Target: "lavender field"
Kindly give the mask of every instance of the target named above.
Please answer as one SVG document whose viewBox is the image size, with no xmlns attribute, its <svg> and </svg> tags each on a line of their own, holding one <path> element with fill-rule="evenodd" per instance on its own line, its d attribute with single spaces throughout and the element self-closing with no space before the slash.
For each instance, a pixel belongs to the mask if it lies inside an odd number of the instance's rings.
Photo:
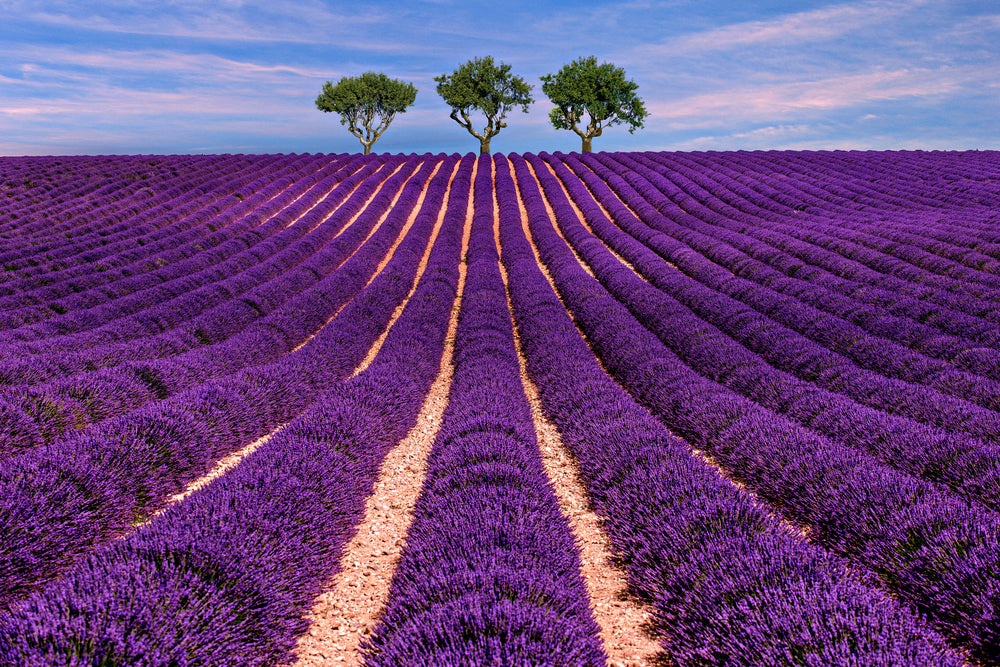
<svg viewBox="0 0 1000 667">
<path fill-rule="evenodd" d="M 374 622 L 338 660 L 367 665 L 604 665 L 624 662 L 594 598 L 589 562 L 539 438 L 541 424 L 553 425 L 609 550 L 637 608 L 655 653 L 626 665 L 1000 665 L 1000 152 L 759 151 L 493 155 L 279 155 L 44 157 L 0 158 L 0 665 L 314 665 L 300 643 L 318 627 L 310 611 L 347 565 L 366 566 L 350 547 L 371 508 L 392 451 L 417 430 L 428 440 L 426 459 L 402 471 L 416 488 L 414 505 L 382 508 L 408 518 Z M 435 385 L 445 393 L 439 417 L 427 417 Z"/>
</svg>

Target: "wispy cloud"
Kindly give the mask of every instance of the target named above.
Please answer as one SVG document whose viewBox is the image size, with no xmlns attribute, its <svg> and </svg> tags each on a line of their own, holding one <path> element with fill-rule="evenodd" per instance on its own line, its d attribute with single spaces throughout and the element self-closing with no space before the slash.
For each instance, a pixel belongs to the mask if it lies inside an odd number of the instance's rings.
<svg viewBox="0 0 1000 667">
<path fill-rule="evenodd" d="M 660 44 L 640 47 L 644 52 L 664 55 L 723 50 L 750 46 L 773 45 L 786 46 L 806 42 L 836 38 L 848 33 L 865 31 L 905 14 L 918 10 L 920 6 L 928 4 L 927 0 L 880 0 L 880 1 L 844 4 L 784 15 L 773 19 L 738 23 L 670 39 Z"/>
<path fill-rule="evenodd" d="M 857 106 L 875 101 L 893 100 L 908 97 L 928 97 L 945 95 L 956 90 L 971 78 L 984 79 L 1000 74 L 1000 63 L 993 71 L 944 69 L 940 70 L 915 69 L 881 70 L 808 81 L 799 81 L 743 86 L 667 100 L 654 100 L 647 105 L 654 117 L 665 119 L 677 128 L 713 125 L 731 123 L 734 119 L 763 120 L 789 117 L 804 111 L 813 112 Z"/>
<path fill-rule="evenodd" d="M 168 3 L 121 0 L 98 2 L 91 0 L 52 2 L 41 5 L 29 1 L 15 0 L 7 3 L 10 12 L 21 20 L 63 32 L 84 32 L 196 42 L 201 44 L 242 45 L 249 43 L 298 45 L 319 47 L 330 46 L 378 55 L 404 55 L 431 54 L 442 43 L 424 43 L 420 38 L 400 39 L 407 31 L 398 29 L 408 21 L 425 26 L 428 22 L 404 7 L 394 11 L 380 8 L 376 2 L 350 6 L 318 0 L 241 0 L 237 2 L 203 2 L 199 0 L 174 0 Z M 454 24 L 443 19 L 437 31 Z"/>
<path fill-rule="evenodd" d="M 331 70 L 283 63 L 265 64 L 231 58 L 205 52 L 189 53 L 159 49 L 82 50 L 69 47 L 32 47 L 21 51 L 18 55 L 23 67 L 37 74 L 46 73 L 51 75 L 60 72 L 67 77 L 73 72 L 88 71 L 106 78 L 121 74 L 154 73 L 158 76 L 166 74 L 172 78 L 192 76 L 222 80 L 257 80 L 263 76 L 312 78 L 330 76 Z"/>
<path fill-rule="evenodd" d="M 741 139 L 758 139 L 773 140 L 776 138 L 783 138 L 791 136 L 797 136 L 812 132 L 816 129 L 812 126 L 807 124 L 801 124 L 797 125 L 784 125 L 770 126 L 759 128 L 746 132 L 735 133 L 731 136 Z"/>
<path fill-rule="evenodd" d="M 196 0 L 179 0 L 169 3 L 141 3 L 118 0 L 107 2 L 58 2 L 41 5 L 31 2 L 13 2 L 14 10 L 20 9 L 23 17 L 35 23 L 67 29 L 139 35 L 206 39 L 214 41 L 313 42 L 321 39 L 328 40 L 342 34 L 349 34 L 358 27 L 386 21 L 387 15 L 366 5 L 355 6 L 348 12 L 332 11 L 327 4 L 313 0 L 298 2 L 283 0 L 207 3 Z"/>
<path fill-rule="evenodd" d="M 476 55 L 491 55 L 510 64 L 536 88 L 530 114 L 512 113 L 508 126 L 493 142 L 497 150 L 577 150 L 580 142 L 572 133 L 552 129 L 538 77 L 579 56 L 592 54 L 621 66 L 635 79 L 651 113 L 644 130 L 632 135 L 617 127 L 600 138 L 597 149 L 771 146 L 889 145 L 934 131 L 941 140 L 967 140 L 979 147 L 1000 144 L 995 111 L 1000 103 L 1000 61 L 995 48 L 1000 31 L 998 12 L 946 0 L 815 0 L 806 11 L 790 0 L 771 3 L 763 14 L 723 0 L 651 0 L 470 3 L 453 0 L 374 0 L 354 7 L 322 0 L 176 0 L 149 4 L 138 0 L 0 0 L 0 92 L 0 152 L 189 151 L 273 151 L 359 150 L 333 114 L 320 114 L 312 103 L 323 81 L 374 69 L 413 83 L 420 89 L 414 108 L 399 117 L 379 145 L 385 150 L 472 150 L 475 142 L 449 118 L 432 79 Z"/>
</svg>

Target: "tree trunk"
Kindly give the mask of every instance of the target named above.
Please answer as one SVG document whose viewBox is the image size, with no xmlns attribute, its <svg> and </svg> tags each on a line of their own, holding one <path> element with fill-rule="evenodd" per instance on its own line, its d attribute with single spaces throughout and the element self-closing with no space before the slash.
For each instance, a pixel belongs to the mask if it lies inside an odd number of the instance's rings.
<svg viewBox="0 0 1000 667">
<path fill-rule="evenodd" d="M 364 149 L 363 155 L 369 155 L 371 152 L 371 144 L 367 144 L 363 143 Z"/>
<path fill-rule="evenodd" d="M 582 148 L 581 153 L 592 153 L 592 142 L 593 136 L 585 136 L 582 140 Z"/>
<path fill-rule="evenodd" d="M 483 155 L 490 155 L 490 138 L 480 138 L 481 145 L 480 154 Z"/>
</svg>

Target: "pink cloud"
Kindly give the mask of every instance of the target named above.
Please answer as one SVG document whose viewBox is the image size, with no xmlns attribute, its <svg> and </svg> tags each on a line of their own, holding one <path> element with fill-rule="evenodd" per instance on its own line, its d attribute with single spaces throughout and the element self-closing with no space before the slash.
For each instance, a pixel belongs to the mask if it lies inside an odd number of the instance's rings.
<svg viewBox="0 0 1000 667">
<path fill-rule="evenodd" d="M 966 85 L 970 79 L 995 77 L 1000 71 L 999 65 L 993 73 L 977 69 L 938 69 L 906 68 L 894 70 L 879 70 L 814 80 L 743 86 L 668 100 L 653 100 L 647 104 L 653 117 L 674 120 L 673 127 L 692 127 L 726 123 L 736 119 L 752 120 L 784 117 L 811 110 L 820 111 L 849 107 L 867 102 L 890 100 L 906 97 L 924 97 L 948 94 Z"/>
</svg>

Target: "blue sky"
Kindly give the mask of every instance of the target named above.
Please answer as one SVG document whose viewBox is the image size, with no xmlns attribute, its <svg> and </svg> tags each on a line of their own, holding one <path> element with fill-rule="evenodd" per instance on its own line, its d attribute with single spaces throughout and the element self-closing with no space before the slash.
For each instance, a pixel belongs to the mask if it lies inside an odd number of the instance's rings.
<svg viewBox="0 0 1000 667">
<path fill-rule="evenodd" d="M 140 153 L 221 153 L 358 152 L 361 146 L 333 114 L 318 112 L 313 103 L 324 81 L 373 70 L 414 83 L 419 90 L 415 106 L 399 116 L 373 149 L 378 152 L 465 152 L 478 150 L 478 142 L 448 117 L 449 109 L 435 92 L 433 78 L 476 56 L 493 55 L 535 86 L 531 113 L 513 112 L 492 146 L 494 152 L 579 150 L 580 141 L 572 132 L 552 129 L 538 78 L 581 56 L 594 55 L 624 68 L 651 112 L 644 129 L 632 134 L 616 126 L 594 141 L 594 150 L 865 149 L 1000 149 L 1000 5 L 993 0 L 960 2 L 943 0 L 799 1 L 538 2 L 380 1 L 346 3 L 311 0 L 124 0 L 78 1 L 0 0 L 0 155 Z"/>
</svg>

